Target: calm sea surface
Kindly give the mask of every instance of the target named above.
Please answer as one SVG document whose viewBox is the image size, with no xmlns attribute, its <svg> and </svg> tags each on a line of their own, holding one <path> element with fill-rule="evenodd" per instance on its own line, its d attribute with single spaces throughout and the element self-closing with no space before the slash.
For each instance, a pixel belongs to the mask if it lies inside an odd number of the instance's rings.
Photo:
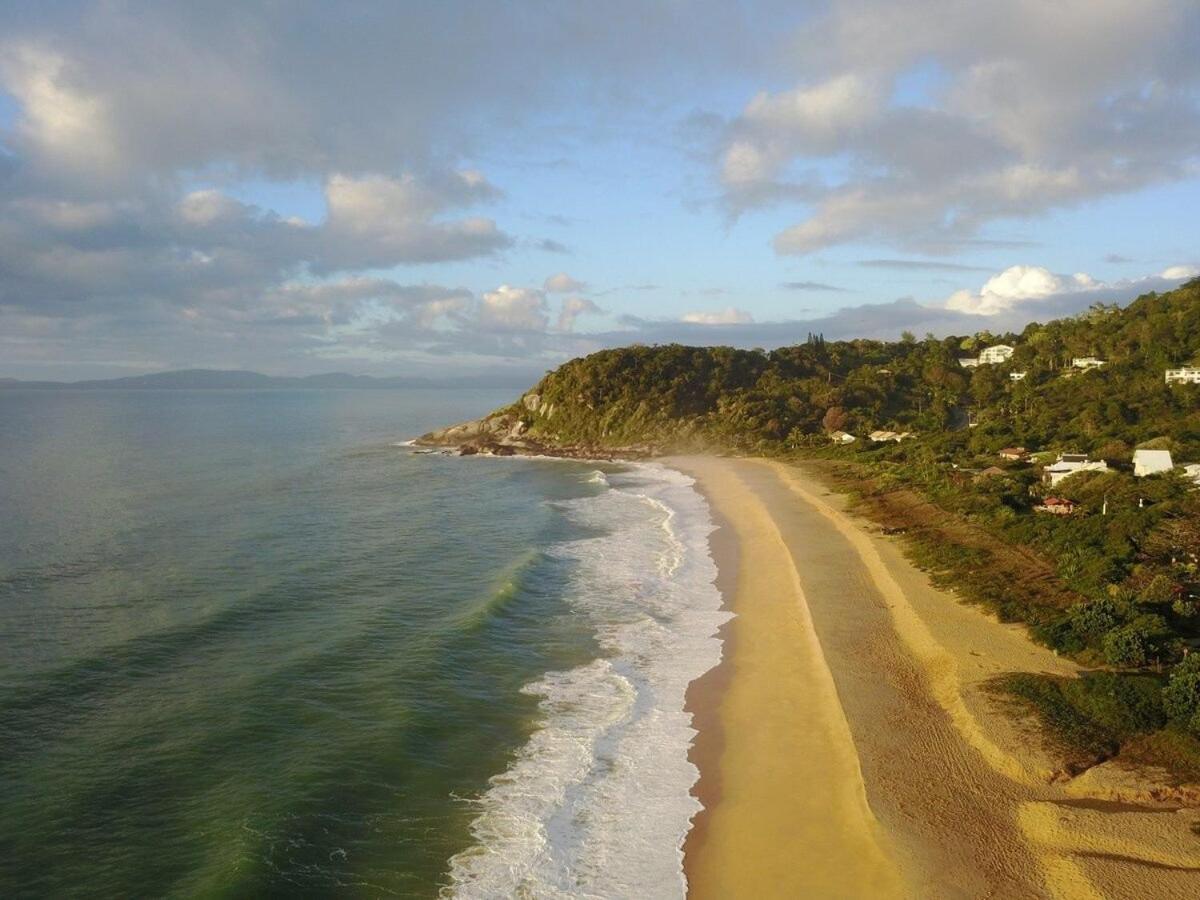
<svg viewBox="0 0 1200 900">
<path fill-rule="evenodd" d="M 661 468 L 415 454 L 397 443 L 439 424 L 475 416 L 510 399 L 506 391 L 228 391 L 46 392 L 0 391 L 0 897 L 511 896 L 585 895 L 650 897 L 682 894 L 678 846 L 695 809 L 682 691 L 720 656 L 712 635 L 722 618 L 706 547 L 708 511 L 685 477 Z"/>
</svg>

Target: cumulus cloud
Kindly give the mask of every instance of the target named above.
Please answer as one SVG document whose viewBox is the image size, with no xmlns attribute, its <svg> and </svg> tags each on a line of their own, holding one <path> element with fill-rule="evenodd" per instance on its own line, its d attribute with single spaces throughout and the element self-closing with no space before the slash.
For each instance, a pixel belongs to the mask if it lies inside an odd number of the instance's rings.
<svg viewBox="0 0 1200 900">
<path fill-rule="evenodd" d="M 487 327 L 500 330 L 544 331 L 548 323 L 547 303 L 544 292 L 539 290 L 502 285 L 495 290 L 483 294 L 480 303 L 480 322 Z"/>
<path fill-rule="evenodd" d="M 587 285 L 564 272 L 560 272 L 546 278 L 542 289 L 549 293 L 571 293 L 584 291 Z"/>
<path fill-rule="evenodd" d="M 512 243 L 490 218 L 471 217 L 446 222 L 437 217 L 450 208 L 490 200 L 499 192 L 477 171 L 454 172 L 434 181 L 420 180 L 409 173 L 397 178 L 376 175 L 358 178 L 335 173 L 324 186 L 329 218 L 324 228 L 325 247 L 318 265 L 328 269 L 380 267 L 405 262 L 428 262 L 468 258 L 485 255 Z"/>
<path fill-rule="evenodd" d="M 1139 292 L 1157 289 L 1160 282 L 1171 288 L 1179 282 L 1200 273 L 1194 266 L 1172 266 L 1155 276 L 1109 284 L 1097 280 L 1085 273 L 1058 275 L 1041 266 L 1014 265 L 988 279 L 978 291 L 960 290 L 951 295 L 944 303 L 945 308 L 973 315 L 994 316 L 1025 306 L 1036 306 L 1054 298 L 1078 298 L 1099 294 L 1116 295 L 1126 299 L 1131 291 Z"/>
<path fill-rule="evenodd" d="M 946 308 L 979 315 L 994 315 L 1029 300 L 1040 300 L 1054 295 L 1069 292 L 1092 291 L 1105 287 L 1086 273 L 1079 273 L 1069 276 L 1056 275 L 1044 267 L 1015 265 L 990 278 L 977 293 L 966 290 L 957 291 L 946 300 Z"/>
<path fill-rule="evenodd" d="M 574 330 L 576 320 L 582 315 L 598 315 L 603 313 L 602 309 L 589 299 L 577 296 L 563 298 L 557 323 L 557 330 L 561 332 L 570 332 Z"/>
<path fill-rule="evenodd" d="M 1160 273 L 1160 277 L 1167 280 L 1181 280 L 1188 279 L 1200 276 L 1200 267 L 1189 265 L 1177 265 L 1169 267 Z"/>
<path fill-rule="evenodd" d="M 775 237 L 779 254 L 807 254 L 835 244 L 867 239 L 908 247 L 939 249 L 997 219 L 1035 213 L 1194 175 L 1200 154 L 1200 112 L 1196 100 L 1200 63 L 1195 35 L 1200 33 L 1200 8 L 1188 0 L 1121 0 L 1044 4 L 1005 0 L 982 7 L 946 5 L 942 0 L 859 0 L 832 4 L 799 27 L 793 39 L 802 56 L 798 86 L 754 96 L 726 127 L 717 170 L 732 212 L 758 205 L 800 202 L 800 219 Z"/>
<path fill-rule="evenodd" d="M 754 321 L 753 316 L 747 311 L 733 307 L 728 307 L 723 309 L 714 311 L 697 311 L 684 314 L 679 320 L 685 323 L 704 325 L 722 325 L 750 323 Z"/>
</svg>

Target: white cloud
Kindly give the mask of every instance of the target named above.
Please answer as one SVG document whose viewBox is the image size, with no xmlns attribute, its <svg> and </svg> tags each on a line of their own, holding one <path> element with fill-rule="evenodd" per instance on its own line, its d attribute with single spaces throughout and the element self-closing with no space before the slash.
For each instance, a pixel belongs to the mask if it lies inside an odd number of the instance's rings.
<svg viewBox="0 0 1200 900">
<path fill-rule="evenodd" d="M 245 216 L 249 211 L 248 207 L 218 190 L 212 189 L 202 189 L 187 194 L 178 205 L 179 216 L 190 225 L 207 226 L 223 220 L 228 221 Z"/>
<path fill-rule="evenodd" d="M 492 199 L 497 192 L 478 171 L 454 172 L 437 180 L 421 180 L 409 173 L 396 178 L 378 175 L 355 177 L 335 173 L 324 186 L 329 218 L 324 228 L 328 245 L 320 262 L 327 269 L 378 267 L 404 262 L 423 262 L 469 258 L 485 254 L 508 245 L 512 240 L 500 231 L 493 220 L 476 216 L 445 222 L 437 217 L 447 209 Z"/>
<path fill-rule="evenodd" d="M 723 309 L 714 311 L 696 311 L 687 313 L 680 317 L 680 321 L 685 323 L 707 325 L 751 324 L 754 320 L 752 315 L 747 311 L 733 307 L 728 307 Z"/>
<path fill-rule="evenodd" d="M 1165 279 L 1172 280 L 1177 279 L 1181 280 L 1188 279 L 1200 276 L 1200 267 L 1189 265 L 1177 265 L 1166 268 L 1159 276 Z"/>
<path fill-rule="evenodd" d="M 964 289 L 954 293 L 942 303 L 945 309 L 975 315 L 992 316 L 1013 311 L 1024 304 L 1038 304 L 1051 299 L 1082 298 L 1089 294 L 1117 294 L 1124 296 L 1138 292 L 1175 286 L 1171 282 L 1179 282 L 1200 274 L 1200 269 L 1187 265 L 1172 266 L 1157 274 L 1110 283 L 1102 282 L 1085 273 L 1058 275 L 1041 266 L 1014 265 L 994 275 L 976 292 Z"/>
<path fill-rule="evenodd" d="M 557 323 L 557 330 L 561 332 L 572 332 L 577 319 L 583 315 L 592 315 L 604 313 L 602 309 L 589 299 L 577 296 L 563 298 Z"/>
<path fill-rule="evenodd" d="M 988 279 L 977 293 L 966 290 L 957 291 L 945 301 L 945 308 L 972 314 L 990 316 L 1009 310 L 1023 302 L 1034 300 L 1043 300 L 1057 294 L 1096 290 L 1106 286 L 1084 273 L 1078 273 L 1071 276 L 1059 276 L 1040 266 L 1014 265 Z"/>
<path fill-rule="evenodd" d="M 547 306 L 544 292 L 534 289 L 502 285 L 495 290 L 484 293 L 480 299 L 479 322 L 483 327 L 503 331 L 545 331 L 548 324 Z"/>
<path fill-rule="evenodd" d="M 1194 176 L 1200 153 L 1200 60 L 1195 37 L 1200 30 L 1200 9 L 1193 0 L 1066 0 L 1056 3 L 1000 0 L 987 4 L 954 4 L 939 0 L 845 0 L 806 19 L 792 36 L 798 59 L 797 87 L 755 95 L 727 126 L 716 158 L 727 207 L 737 214 L 750 207 L 797 202 L 799 220 L 776 237 L 775 249 L 782 254 L 805 254 L 852 240 L 874 240 L 908 249 L 933 250 L 970 236 L 989 221 L 1027 215 Z"/>
<path fill-rule="evenodd" d="M 883 98 L 873 80 L 856 73 L 846 73 L 817 83 L 774 94 L 761 92 L 748 103 L 735 129 L 735 136 L 725 152 L 722 163 L 722 176 L 727 185 L 734 188 L 748 186 L 774 177 L 778 169 L 792 157 L 801 154 L 819 155 L 837 150 L 841 142 L 879 116 Z"/>
<path fill-rule="evenodd" d="M 0 47 L 0 75 L 6 88 L 20 104 L 21 114 L 17 124 L 17 133 L 26 144 L 34 150 L 40 163 L 64 167 L 71 174 L 93 175 L 118 163 L 122 150 L 111 116 L 109 106 L 104 97 L 87 91 L 82 80 L 70 77 L 66 59 L 49 48 L 28 42 L 17 42 Z"/>
<path fill-rule="evenodd" d="M 542 289 L 548 293 L 568 293 L 584 291 L 586 287 L 585 283 L 574 278 L 562 271 L 546 278 Z"/>
</svg>

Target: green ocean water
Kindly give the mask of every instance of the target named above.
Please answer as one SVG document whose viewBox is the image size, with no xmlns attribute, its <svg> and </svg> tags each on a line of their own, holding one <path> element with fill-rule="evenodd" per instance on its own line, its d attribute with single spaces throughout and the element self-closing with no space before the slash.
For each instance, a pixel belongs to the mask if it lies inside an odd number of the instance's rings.
<svg viewBox="0 0 1200 900">
<path fill-rule="evenodd" d="M 7 392 L 0 399 L 0 897 L 433 896 L 445 882 L 449 859 L 472 844 L 473 802 L 534 730 L 539 699 L 521 688 L 549 670 L 568 670 L 598 656 L 594 630 L 571 614 L 564 598 L 572 564 L 544 550 L 587 534 L 554 504 L 600 492 L 583 464 L 463 460 L 415 455 L 393 445 L 432 426 L 480 414 L 508 399 L 505 394 L 470 391 Z"/>
</svg>

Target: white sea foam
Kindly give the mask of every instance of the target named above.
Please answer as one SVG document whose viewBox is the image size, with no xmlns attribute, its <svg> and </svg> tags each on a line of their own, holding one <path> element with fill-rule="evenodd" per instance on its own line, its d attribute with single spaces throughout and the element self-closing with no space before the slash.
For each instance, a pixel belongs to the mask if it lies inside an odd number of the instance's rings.
<svg viewBox="0 0 1200 900">
<path fill-rule="evenodd" d="M 540 724 L 507 771 L 493 778 L 471 828 L 476 844 L 452 859 L 446 897 L 658 898 L 683 896 L 682 843 L 699 804 L 690 793 L 698 773 L 686 756 L 695 734 L 683 705 L 688 684 L 719 661 L 721 650 L 715 631 L 728 617 L 714 584 L 716 570 L 706 544 L 713 526 L 707 505 L 687 476 L 656 464 L 641 464 L 606 476 L 610 491 L 560 504 L 568 516 L 603 535 L 560 545 L 553 551 L 574 563 L 569 599 L 574 608 L 592 624 L 604 657 L 569 671 L 552 672 L 524 688 L 540 698 Z"/>
</svg>

